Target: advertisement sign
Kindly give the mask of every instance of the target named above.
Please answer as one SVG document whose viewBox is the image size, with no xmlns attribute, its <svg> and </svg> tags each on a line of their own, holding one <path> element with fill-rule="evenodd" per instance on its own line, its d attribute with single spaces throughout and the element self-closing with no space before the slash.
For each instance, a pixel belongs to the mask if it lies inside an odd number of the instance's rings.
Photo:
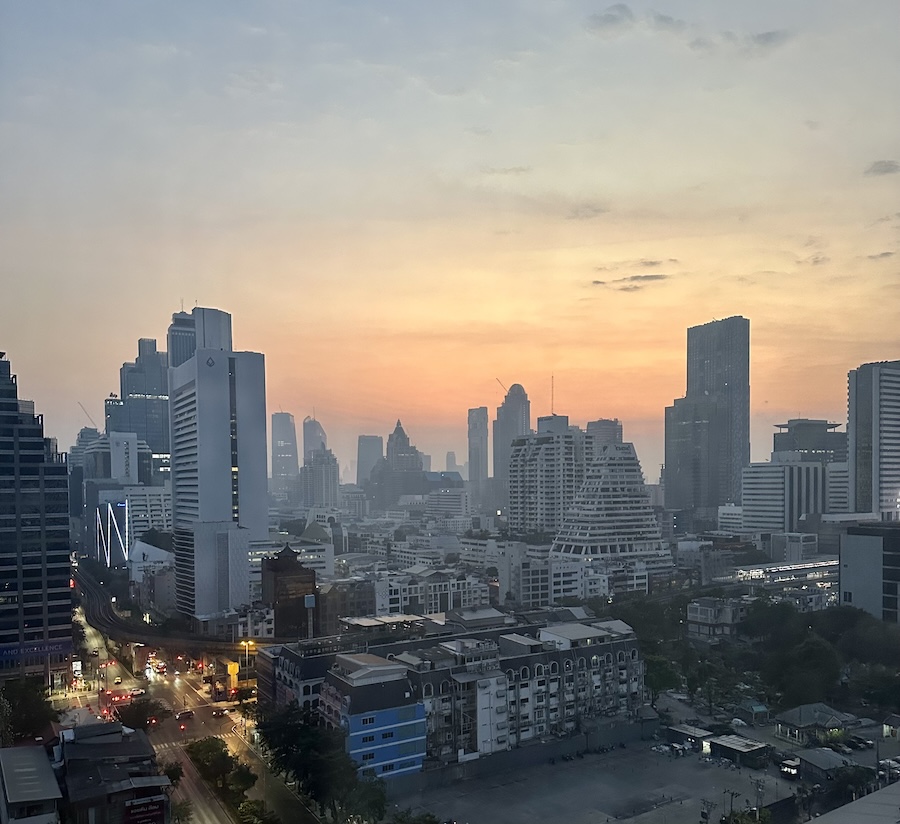
<svg viewBox="0 0 900 824">
<path fill-rule="evenodd" d="M 131 800 L 125 802 L 125 824 L 164 824 L 165 820 L 166 806 L 168 799 L 166 795 L 156 795 L 151 797 Z"/>
</svg>

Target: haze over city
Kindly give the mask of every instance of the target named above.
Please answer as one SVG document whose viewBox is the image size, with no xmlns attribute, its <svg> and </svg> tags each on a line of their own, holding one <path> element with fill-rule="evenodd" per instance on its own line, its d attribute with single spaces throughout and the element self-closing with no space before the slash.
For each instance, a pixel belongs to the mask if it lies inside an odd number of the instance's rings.
<svg viewBox="0 0 900 824">
<path fill-rule="evenodd" d="M 580 423 L 601 416 L 620 418 L 652 481 L 662 460 L 663 408 L 684 393 L 685 327 L 738 313 L 752 319 L 752 457 L 768 455 L 772 424 L 799 415 L 846 420 L 846 371 L 897 352 L 900 50 L 894 4 L 792 3 L 545 4 L 516 2 L 440 7 L 417 4 L 156 4 L 151 8 L 55 3 L 7 4 L 0 12 L 3 290 L 0 328 L 23 389 L 45 415 L 46 431 L 66 447 L 86 421 L 78 402 L 99 422 L 122 361 L 135 358 L 137 337 L 162 337 L 179 307 L 216 306 L 234 314 L 236 344 L 266 354 L 268 407 L 322 419 L 343 469 L 351 464 L 359 432 L 388 433 L 399 416 L 412 440 L 441 467 L 446 449 L 464 456 L 466 408 L 501 403 L 500 382 L 526 386 L 536 415 L 550 413 L 551 375 L 555 376 L 555 410 Z"/>
</svg>

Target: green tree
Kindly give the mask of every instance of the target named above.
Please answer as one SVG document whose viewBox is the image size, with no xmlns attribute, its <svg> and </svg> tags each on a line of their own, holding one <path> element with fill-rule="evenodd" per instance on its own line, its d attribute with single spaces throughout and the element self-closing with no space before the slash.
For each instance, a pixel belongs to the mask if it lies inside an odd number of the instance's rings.
<svg viewBox="0 0 900 824">
<path fill-rule="evenodd" d="M 237 764 L 236 760 L 228 751 L 227 745 L 221 739 L 214 737 L 207 737 L 188 744 L 185 749 L 202 777 L 218 788 L 223 788 L 228 777 Z"/>
<path fill-rule="evenodd" d="M 162 762 L 159 764 L 159 768 L 162 774 L 168 777 L 173 787 L 177 787 L 184 773 L 183 766 L 180 762 L 176 761 L 170 762 Z"/>
<path fill-rule="evenodd" d="M 160 703 L 151 699 L 140 699 L 127 703 L 122 703 L 117 706 L 116 713 L 122 724 L 133 729 L 145 730 L 149 725 L 149 719 L 152 717 L 161 718 L 172 714 Z"/>
<path fill-rule="evenodd" d="M 241 798 L 254 786 L 257 781 L 257 775 L 251 770 L 249 766 L 243 763 L 237 763 L 227 776 L 225 782 L 227 788 L 234 798 Z"/>
<path fill-rule="evenodd" d="M 645 675 L 645 684 L 650 691 L 652 700 L 654 704 L 660 692 L 669 689 L 677 689 L 681 684 L 681 678 L 672 663 L 663 656 L 655 655 L 646 655 L 644 659 L 646 668 Z"/>
<path fill-rule="evenodd" d="M 273 812 L 268 810 L 264 801 L 258 800 L 248 800 L 242 802 L 238 807 L 237 813 L 240 824 L 280 824 L 280 818 Z"/>
<path fill-rule="evenodd" d="M 12 723 L 12 707 L 0 688 L 0 747 L 7 747 L 11 746 L 13 742 Z"/>
<path fill-rule="evenodd" d="M 173 824 L 190 824 L 193 818 L 193 807 L 191 801 L 187 800 L 180 800 L 172 803 L 171 808 L 171 816 Z"/>
<path fill-rule="evenodd" d="M 15 710 L 10 717 L 10 732 L 14 741 L 37 737 L 43 734 L 50 723 L 59 720 L 59 713 L 52 706 L 46 695 L 42 679 L 38 676 L 6 681 L 3 687 L 3 696 Z"/>
</svg>

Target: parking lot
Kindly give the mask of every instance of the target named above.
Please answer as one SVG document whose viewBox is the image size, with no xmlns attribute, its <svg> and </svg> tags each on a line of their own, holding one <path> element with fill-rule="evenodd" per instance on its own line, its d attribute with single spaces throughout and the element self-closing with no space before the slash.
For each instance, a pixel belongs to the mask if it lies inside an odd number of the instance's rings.
<svg viewBox="0 0 900 824">
<path fill-rule="evenodd" d="M 430 810 L 442 820 L 451 818 L 463 824 L 550 824 L 554 822 L 589 824 L 627 820 L 635 824 L 677 824 L 700 821 L 701 798 L 715 803 L 718 815 L 732 807 L 739 809 L 756 803 L 755 778 L 763 781 L 763 805 L 791 794 L 795 785 L 779 777 L 775 766 L 764 770 L 733 769 L 718 762 L 703 761 L 696 755 L 679 757 L 652 751 L 652 741 L 599 755 L 589 754 L 579 759 L 549 763 L 517 772 L 466 781 L 408 799 L 405 805 L 418 810 Z"/>
</svg>

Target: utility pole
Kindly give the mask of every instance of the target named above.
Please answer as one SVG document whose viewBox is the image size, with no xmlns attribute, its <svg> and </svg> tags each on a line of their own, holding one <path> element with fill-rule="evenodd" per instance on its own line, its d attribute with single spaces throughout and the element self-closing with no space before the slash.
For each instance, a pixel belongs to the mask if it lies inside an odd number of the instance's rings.
<svg viewBox="0 0 900 824">
<path fill-rule="evenodd" d="M 733 817 L 733 810 L 734 798 L 740 795 L 740 792 L 728 789 L 724 789 L 722 793 L 729 795 L 730 797 L 729 817 Z"/>
<path fill-rule="evenodd" d="M 713 810 L 718 806 L 716 802 L 711 801 L 704 798 L 705 799 L 701 799 L 701 805 L 702 809 L 700 815 L 701 819 L 701 823 L 710 821 Z"/>
<path fill-rule="evenodd" d="M 765 781 L 761 778 L 750 779 L 756 791 L 756 810 L 755 817 L 758 822 L 760 819 L 760 813 L 765 787 Z"/>
</svg>

